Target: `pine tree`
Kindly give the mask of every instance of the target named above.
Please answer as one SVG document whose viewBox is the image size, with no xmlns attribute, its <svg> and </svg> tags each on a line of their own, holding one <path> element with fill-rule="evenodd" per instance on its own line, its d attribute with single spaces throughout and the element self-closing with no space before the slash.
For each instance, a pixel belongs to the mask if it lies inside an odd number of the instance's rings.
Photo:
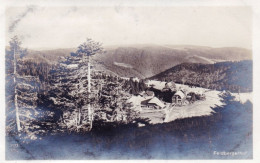
<svg viewBox="0 0 260 163">
<path fill-rule="evenodd" d="M 72 55 L 64 60 L 60 62 L 59 67 L 52 75 L 52 86 L 51 95 L 50 99 L 55 103 L 53 104 L 63 112 L 62 120 L 65 125 L 70 131 L 74 130 L 78 132 L 81 130 L 91 130 L 92 128 L 94 109 L 90 107 L 97 95 L 93 95 L 91 86 L 95 84 L 91 80 L 91 74 L 90 59 L 94 54 L 102 52 L 102 48 L 100 43 L 95 42 L 91 39 L 87 39 L 87 42 L 85 42 L 79 46 L 76 53 L 71 53 Z"/>
<path fill-rule="evenodd" d="M 20 60 L 21 54 L 25 55 L 26 50 L 21 47 L 21 42 L 17 36 L 14 36 L 9 43 L 10 45 L 10 50 L 6 52 L 6 101 L 7 105 L 6 110 L 6 119 L 7 127 L 6 129 L 8 133 L 14 133 L 15 131 L 19 132 L 23 131 L 27 133 L 31 132 L 33 127 L 32 122 L 36 120 L 37 110 L 36 112 L 37 100 L 37 92 L 38 78 L 33 76 L 28 76 L 24 74 L 21 70 L 25 65 Z M 15 114 L 15 119 L 14 117 Z"/>
<path fill-rule="evenodd" d="M 91 57 L 98 53 L 102 53 L 103 52 L 103 48 L 101 43 L 95 41 L 89 38 L 87 38 L 86 42 L 85 42 L 80 45 L 79 46 L 76 52 L 77 55 L 82 56 L 82 62 L 85 66 L 87 63 L 88 69 L 88 73 L 87 77 L 88 81 L 88 99 L 90 98 L 89 96 L 91 93 Z M 91 109 L 90 102 L 88 102 L 88 111 L 89 119 L 91 123 L 90 124 L 90 129 L 92 128 L 93 118 L 93 109 Z M 86 62 L 86 58 L 87 56 L 87 60 Z M 80 110 L 79 113 L 80 115 Z"/>
</svg>

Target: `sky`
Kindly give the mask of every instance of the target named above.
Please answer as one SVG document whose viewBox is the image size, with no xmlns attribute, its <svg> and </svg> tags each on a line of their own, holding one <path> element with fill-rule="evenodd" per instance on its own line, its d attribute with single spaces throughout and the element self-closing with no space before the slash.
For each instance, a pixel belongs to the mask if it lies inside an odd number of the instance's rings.
<svg viewBox="0 0 260 163">
<path fill-rule="evenodd" d="M 23 47 L 34 49 L 45 48 L 69 48 L 76 47 L 88 38 L 101 42 L 104 46 L 134 44 L 157 44 L 164 45 L 168 44 L 175 45 L 195 45 L 217 47 L 239 47 L 251 49 L 252 43 L 252 15 L 250 7 L 185 7 L 181 6 L 169 7 L 79 7 L 44 7 L 31 6 L 27 7 L 10 7 L 6 9 L 6 43 L 16 34 L 22 39 Z"/>
</svg>

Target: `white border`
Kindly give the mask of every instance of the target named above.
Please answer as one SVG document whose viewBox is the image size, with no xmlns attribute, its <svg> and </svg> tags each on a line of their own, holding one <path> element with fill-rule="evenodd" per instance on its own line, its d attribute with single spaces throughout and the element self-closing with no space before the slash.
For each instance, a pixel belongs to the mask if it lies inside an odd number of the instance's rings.
<svg viewBox="0 0 260 163">
<path fill-rule="evenodd" d="M 1 89 L 0 98 L 0 102 L 1 106 L 0 113 L 0 162 L 5 162 L 5 129 L 4 131 L 5 123 L 5 88 L 4 83 L 5 69 L 5 62 L 4 58 L 5 54 L 5 8 L 8 6 L 28 6 L 32 5 L 41 6 L 119 6 L 117 7 L 124 6 L 251 6 L 253 10 L 253 69 L 254 74 L 253 77 L 254 84 L 253 88 L 254 92 L 253 113 L 254 128 L 253 133 L 254 143 L 253 141 L 254 153 L 254 160 L 227 160 L 222 162 L 260 162 L 260 149 L 259 151 L 260 143 L 260 134 L 259 130 L 260 118 L 260 109 L 259 104 L 260 100 L 258 100 L 260 88 L 260 86 L 257 84 L 260 83 L 259 79 L 260 70 L 258 60 L 259 62 L 260 48 L 260 1 L 254 0 L 96 0 L 94 1 L 86 0 L 38 0 L 0 0 L 0 63 L 0 78 L 1 76 L 0 85 L 0 91 Z M 208 160 L 190 160 L 184 162 L 208 162 Z M 106 161 L 109 162 L 121 162 L 120 160 L 114 161 Z M 213 162 L 218 162 L 221 160 L 210 160 Z M 141 161 L 132 160 L 131 162 L 139 162 Z M 84 162 L 82 161 L 71 161 L 74 162 Z M 57 162 L 65 162 L 63 161 L 54 161 Z M 151 162 L 159 162 L 157 161 L 148 161 Z M 169 160 L 165 162 L 173 162 Z M 42 161 L 35 161 L 38 162 L 44 162 Z M 26 161 L 20 161 L 23 162 L 28 162 Z M 90 162 L 95 162 L 93 161 L 87 161 Z"/>
</svg>

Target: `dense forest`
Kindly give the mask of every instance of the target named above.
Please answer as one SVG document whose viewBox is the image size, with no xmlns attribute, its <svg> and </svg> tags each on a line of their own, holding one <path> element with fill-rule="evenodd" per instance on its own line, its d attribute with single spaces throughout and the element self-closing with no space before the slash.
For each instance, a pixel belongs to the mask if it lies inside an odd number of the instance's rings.
<svg viewBox="0 0 260 163">
<path fill-rule="evenodd" d="M 244 60 L 246 61 L 230 62 L 221 62 L 213 64 L 188 63 L 184 63 L 173 67 L 161 73 L 150 78 L 150 79 L 154 79 L 164 81 L 173 81 L 177 83 L 181 83 L 196 86 L 212 89 L 221 90 L 228 90 L 232 92 L 249 92 L 253 90 L 252 83 L 252 60 Z"/>
<path fill-rule="evenodd" d="M 144 82 L 137 82 L 132 79 L 129 80 L 123 79 L 116 75 L 99 70 L 94 70 L 93 67 L 89 67 L 89 58 L 84 58 L 77 50 L 77 54 L 71 52 L 71 56 L 60 56 L 58 63 L 44 62 L 38 59 L 33 60 L 24 58 L 20 53 L 24 51 L 20 46 L 19 38 L 14 38 L 11 43 L 16 44 L 6 51 L 6 102 L 7 106 L 6 113 L 7 117 L 6 120 L 7 124 L 6 128 L 7 134 L 14 134 L 23 131 L 25 138 L 37 139 L 37 135 L 42 134 L 60 132 L 83 132 L 91 130 L 93 121 L 101 123 L 111 122 L 116 123 L 128 123 L 138 118 L 134 110 L 125 102 L 132 94 L 136 94 L 145 89 Z M 91 82 L 89 85 L 88 67 L 93 72 L 90 74 Z"/>
</svg>

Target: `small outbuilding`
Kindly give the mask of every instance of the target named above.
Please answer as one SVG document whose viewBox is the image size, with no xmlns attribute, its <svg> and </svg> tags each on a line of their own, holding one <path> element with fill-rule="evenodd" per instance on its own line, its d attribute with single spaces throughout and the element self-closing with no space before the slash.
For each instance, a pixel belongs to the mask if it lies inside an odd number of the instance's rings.
<svg viewBox="0 0 260 163">
<path fill-rule="evenodd" d="M 186 96 L 183 91 L 179 90 L 181 91 L 177 91 L 172 98 L 172 102 L 178 105 L 182 105 L 186 99 Z"/>
</svg>

